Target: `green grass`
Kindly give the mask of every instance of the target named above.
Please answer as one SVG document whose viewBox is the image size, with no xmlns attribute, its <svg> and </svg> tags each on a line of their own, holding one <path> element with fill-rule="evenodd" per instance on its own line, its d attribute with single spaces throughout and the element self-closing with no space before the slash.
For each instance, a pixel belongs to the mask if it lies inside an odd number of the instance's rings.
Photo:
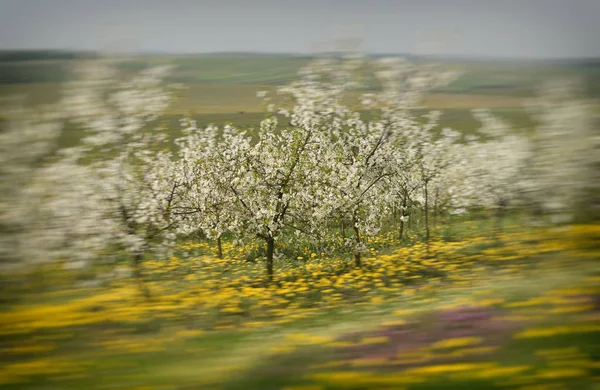
<svg viewBox="0 0 600 390">
<path fill-rule="evenodd" d="M 28 355 L 34 361 L 69 362 L 76 365 L 71 374 L 30 375 L 28 380 L 9 384 L 4 388 L 19 389 L 88 388 L 92 389 L 127 388 L 202 389 L 207 388 L 234 389 L 280 389 L 285 386 L 313 383 L 309 375 L 333 371 L 356 372 L 367 370 L 383 376 L 409 369 L 447 364 L 497 363 L 502 366 L 528 365 L 528 373 L 542 375 L 557 367 L 536 355 L 537 351 L 572 347 L 585 356 L 586 364 L 559 359 L 559 369 L 574 368 L 585 371 L 586 375 L 573 378 L 532 378 L 535 384 L 546 383 L 559 384 L 569 389 L 592 389 L 590 376 L 597 375 L 597 369 L 586 366 L 600 357 L 597 330 L 530 338 L 514 337 L 522 330 L 559 326 L 575 327 L 592 324 L 598 313 L 598 307 L 557 313 L 555 309 L 573 309 L 588 303 L 560 302 L 563 297 L 599 294 L 597 264 L 593 261 L 594 247 L 578 246 L 572 251 L 554 254 L 544 245 L 530 257 L 522 257 L 518 263 L 503 263 L 501 252 L 495 256 L 503 265 L 497 269 L 483 266 L 487 249 L 503 248 L 474 242 L 465 256 L 484 255 L 483 260 L 457 273 L 470 282 L 455 284 L 449 281 L 428 290 L 428 279 L 403 288 L 413 290 L 410 294 L 402 289 L 392 292 L 371 290 L 369 296 L 386 298 L 381 302 L 349 302 L 336 307 L 317 309 L 305 317 L 282 324 L 266 320 L 257 328 L 238 327 L 226 330 L 213 329 L 185 339 L 169 339 L 179 329 L 202 327 L 202 314 L 176 312 L 166 317 L 159 311 L 134 323 L 98 322 L 83 326 L 48 328 L 29 335 L 1 335 L 0 341 L 10 346 L 17 340 L 36 345 L 55 340 L 60 348 L 54 352 Z M 531 317 L 492 332 L 482 331 L 478 326 L 466 323 L 468 334 L 477 334 L 497 349 L 480 357 L 467 355 L 459 358 L 443 358 L 395 368 L 373 365 L 367 368 L 348 367 L 323 369 L 311 367 L 315 364 L 348 359 L 340 355 L 344 350 L 321 343 L 304 345 L 301 341 L 291 352 L 277 352 L 273 350 L 290 344 L 290 334 L 338 340 L 354 332 L 366 336 L 390 326 L 385 322 L 402 320 L 409 323 L 407 340 L 427 339 L 416 343 L 423 346 L 452 337 L 448 330 L 455 320 L 445 320 L 439 316 L 461 307 L 483 304 L 491 299 L 500 301 L 485 306 L 495 315 L 511 315 Z M 54 279 L 54 273 L 43 273 L 48 289 L 43 293 L 27 288 L 28 299 L 21 306 L 51 305 L 59 310 L 64 305 L 71 305 L 84 297 L 110 293 L 110 289 L 63 291 L 69 279 Z M 499 379 L 454 379 L 433 375 L 424 382 L 410 385 L 408 389 L 467 388 L 507 388 L 498 384 Z M 104 340 L 114 342 L 122 339 L 152 345 L 153 340 L 164 340 L 164 348 L 143 352 L 116 349 L 107 351 L 94 343 Z M 171 288 L 186 288 L 181 276 L 171 269 L 168 274 L 157 274 L 156 284 L 171 292 Z M 492 222 L 482 219 L 473 223 L 468 232 L 462 227 L 468 221 L 456 221 L 457 234 L 465 238 L 490 227 Z M 529 234 L 518 227 L 519 217 L 511 216 L 511 228 L 506 232 L 527 241 Z M 340 384 L 323 385 L 323 389 L 351 388 L 365 390 L 374 387 L 358 382 L 351 386 Z M 509 306 L 553 295 L 553 300 L 523 307 Z M 502 375 L 502 380 L 529 381 L 528 374 Z M 158 307 L 176 302 L 157 296 L 152 304 Z M 8 354 L 1 362 L 11 364 Z M 244 321 L 254 321 L 253 317 L 245 316 Z M 370 267 L 365 266 L 363 270 L 368 275 Z M 54 321 L 51 316 L 40 321 Z M 194 273 L 202 273 L 203 269 L 194 269 Z M 387 342 L 403 343 L 402 339 Z M 520 244 L 521 251 L 528 248 Z M 227 283 L 225 274 L 221 282 Z"/>
<path fill-rule="evenodd" d="M 577 273 L 561 273 L 560 277 L 556 274 L 557 270 L 547 273 L 537 269 L 534 274 L 519 277 L 513 276 L 513 280 L 497 282 L 491 282 L 486 286 L 479 286 L 477 290 L 444 291 L 443 296 L 436 304 L 418 304 L 422 297 L 416 297 L 394 309 L 404 310 L 408 307 L 422 310 L 427 314 L 426 318 L 439 312 L 439 307 L 466 296 L 471 297 L 479 291 L 492 288 L 496 291 L 494 298 L 502 297 L 511 301 L 519 301 L 534 297 L 545 291 L 572 285 L 578 280 Z M 226 389 L 258 388 L 263 389 L 278 389 L 284 385 L 308 383 L 303 379 L 307 373 L 320 371 L 308 368 L 311 364 L 326 363 L 337 358 L 327 350 L 317 347 L 310 349 L 268 358 L 244 376 L 235 379 Z M 451 363 L 480 363 L 484 361 L 495 362 L 503 366 L 527 365 L 534 369 L 542 369 L 546 367 L 534 353 L 540 350 L 576 347 L 593 361 L 598 359 L 600 352 L 600 344 L 593 341 L 600 330 L 594 333 L 554 336 L 542 339 L 513 340 L 504 343 L 498 351 L 483 358 L 451 360 Z M 362 312 L 346 317 L 339 317 L 338 322 L 344 324 L 343 330 L 326 331 L 326 326 L 308 329 L 296 328 L 296 332 L 308 332 L 312 334 L 338 335 L 358 330 L 364 332 L 378 326 L 383 320 L 394 317 L 380 313 L 392 313 L 393 307 L 371 308 L 372 314 L 365 308 Z M 454 389 L 471 388 L 476 389 L 505 388 L 497 384 L 498 380 L 454 380 L 450 381 L 442 376 L 438 378 L 434 375 L 428 378 L 425 383 L 411 385 L 406 388 L 418 390 L 423 389 Z M 571 320 L 558 316 L 530 326 L 547 326 L 569 324 Z M 589 379 L 576 379 L 568 381 L 569 388 L 591 389 Z M 373 388 L 367 385 L 340 385 L 322 388 L 364 389 Z M 389 368 L 373 368 L 382 374 L 393 373 Z M 291 366 L 295 368 L 292 372 L 284 368 Z M 340 370 L 352 372 L 356 370 L 347 368 Z"/>
<path fill-rule="evenodd" d="M 507 302 L 527 300 L 551 289 L 586 285 L 580 281 L 593 270 L 591 263 L 575 269 L 566 269 L 555 263 L 550 263 L 527 274 L 515 274 L 501 280 L 490 280 L 471 288 L 453 288 L 442 291 L 432 297 L 440 299 L 433 303 L 428 302 L 432 295 L 416 295 L 396 303 L 348 309 L 334 313 L 315 314 L 312 318 L 281 327 L 265 328 L 249 331 L 214 331 L 188 340 L 184 343 L 172 343 L 165 351 L 128 355 L 118 355 L 96 361 L 90 374 L 82 379 L 37 380 L 30 383 L 10 384 L 10 389 L 51 389 L 62 383 L 77 388 L 103 389 L 108 388 L 138 388 L 134 386 L 148 386 L 152 388 L 181 389 L 219 388 L 224 389 L 278 389 L 295 384 L 306 384 L 305 376 L 310 373 L 323 371 L 308 368 L 312 364 L 325 362 L 335 357 L 329 349 L 318 346 L 299 347 L 296 352 L 273 355 L 271 349 L 287 341 L 286 335 L 299 333 L 323 337 L 338 337 L 351 332 L 366 332 L 380 327 L 383 321 L 397 319 L 394 310 L 415 310 L 419 314 L 403 318 L 419 318 L 437 313 L 444 306 L 492 289 L 493 293 L 484 294 L 479 297 L 505 298 Z M 600 346 L 592 334 L 576 334 L 544 338 L 507 341 L 499 351 L 485 357 L 483 361 L 496 362 L 506 366 L 527 365 L 537 371 L 547 366 L 534 355 L 536 350 L 575 347 L 592 359 L 599 358 Z M 498 380 L 449 380 L 432 376 L 425 383 L 410 385 L 409 389 L 468 388 L 478 389 L 501 388 L 494 385 Z M 589 379 L 576 379 L 562 382 L 573 389 L 592 389 Z M 564 317 L 550 317 L 534 326 L 551 326 L 555 323 L 569 323 Z M 95 350 L 82 350 L 77 355 L 82 362 L 95 358 Z M 357 386 L 323 387 L 329 389 L 363 389 L 372 387 Z M 460 359 L 462 363 L 473 362 L 481 364 L 482 360 Z M 385 374 L 390 370 L 375 368 Z"/>
</svg>

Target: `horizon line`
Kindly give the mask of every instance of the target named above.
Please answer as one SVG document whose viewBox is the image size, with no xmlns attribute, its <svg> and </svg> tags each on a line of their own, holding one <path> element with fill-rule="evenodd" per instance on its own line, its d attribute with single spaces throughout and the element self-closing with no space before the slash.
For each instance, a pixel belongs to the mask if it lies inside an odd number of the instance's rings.
<svg viewBox="0 0 600 390">
<path fill-rule="evenodd" d="M 435 58 L 458 59 L 481 60 L 506 60 L 529 61 L 552 61 L 575 60 L 600 60 L 600 56 L 580 56 L 564 57 L 560 56 L 556 57 L 527 57 L 477 54 L 421 54 L 406 52 L 369 52 L 365 51 L 364 54 L 368 56 L 403 56 L 417 58 Z M 228 50 L 191 52 L 183 51 L 155 50 L 141 50 L 130 53 L 118 53 L 121 54 L 128 54 L 134 56 L 155 55 L 176 56 L 230 55 L 280 56 L 311 57 L 322 55 L 341 54 L 348 52 L 340 50 L 338 51 L 308 52 L 263 51 L 255 50 Z M 77 54 L 78 53 L 93 53 L 98 54 L 103 52 L 102 50 L 86 49 L 52 48 L 0 48 L 0 53 L 5 52 L 60 52 Z"/>
</svg>

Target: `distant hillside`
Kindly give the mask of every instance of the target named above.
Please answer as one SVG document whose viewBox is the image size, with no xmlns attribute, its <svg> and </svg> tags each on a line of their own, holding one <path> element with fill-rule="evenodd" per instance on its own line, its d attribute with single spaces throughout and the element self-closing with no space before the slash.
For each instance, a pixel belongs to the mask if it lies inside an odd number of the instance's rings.
<svg viewBox="0 0 600 390">
<path fill-rule="evenodd" d="M 433 61 L 453 63 L 488 64 L 542 64 L 565 65 L 600 66 L 600 58 L 577 58 L 555 59 L 531 59 L 481 57 L 461 55 L 452 55 L 432 56 L 407 53 L 372 53 L 368 55 L 373 58 L 392 57 L 401 57 L 418 61 Z M 196 53 L 182 53 L 163 51 L 147 51 L 134 54 L 133 57 L 143 58 L 152 57 L 187 58 L 213 58 L 217 57 L 238 58 L 302 58 L 307 59 L 314 58 L 314 54 L 300 53 L 237 51 L 231 51 Z M 51 49 L 38 49 L 34 50 L 24 49 L 0 50 L 0 62 L 25 61 L 64 60 L 98 58 L 100 54 L 93 51 L 82 51 Z M 340 56 L 340 52 L 318 53 L 318 56 Z"/>
<path fill-rule="evenodd" d="M 59 60 L 69 60 L 89 58 L 95 58 L 99 55 L 93 52 L 75 51 L 53 50 L 0 50 L 0 62 L 13 62 L 36 61 Z"/>
<path fill-rule="evenodd" d="M 434 61 L 446 64 L 448 68 L 461 71 L 462 75 L 452 84 L 436 91 L 443 93 L 525 97 L 533 94 L 537 86 L 546 80 L 559 77 L 579 77 L 583 79 L 589 96 L 600 97 L 600 59 L 572 59 L 542 60 L 469 58 L 456 56 L 434 57 L 387 53 L 375 55 L 371 57 L 400 56 L 416 62 Z M 155 64 L 168 63 L 174 65 L 176 69 L 169 81 L 188 84 L 219 85 L 281 85 L 297 77 L 298 70 L 309 62 L 312 57 L 300 54 L 241 52 L 221 52 L 217 53 L 182 54 L 144 53 L 120 64 L 123 70 L 133 72 Z M 67 80 L 71 63 L 81 59 L 99 57 L 96 53 L 58 50 L 0 50 L 0 84 L 36 84 L 58 83 Z M 366 89 L 377 89 L 377 81 L 370 77 Z"/>
</svg>

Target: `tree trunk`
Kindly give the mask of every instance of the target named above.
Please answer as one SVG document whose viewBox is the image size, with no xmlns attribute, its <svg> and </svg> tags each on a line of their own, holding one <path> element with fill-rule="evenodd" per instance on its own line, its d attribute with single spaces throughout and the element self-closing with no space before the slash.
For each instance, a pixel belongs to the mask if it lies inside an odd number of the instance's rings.
<svg viewBox="0 0 600 390">
<path fill-rule="evenodd" d="M 141 292 L 145 299 L 150 299 L 150 293 L 148 288 L 144 280 L 143 273 L 141 267 L 142 267 L 141 262 L 142 264 L 143 253 L 139 253 L 134 256 L 134 274 L 139 286 Z"/>
<path fill-rule="evenodd" d="M 401 241 L 403 237 L 404 228 L 405 224 L 404 220 L 401 220 L 400 223 L 399 236 L 398 234 L 399 240 L 400 241 Z"/>
<path fill-rule="evenodd" d="M 223 258 L 222 243 L 220 234 L 217 238 L 218 256 L 219 259 L 221 259 Z"/>
<path fill-rule="evenodd" d="M 354 218 L 353 221 L 353 227 L 355 244 L 357 248 L 358 247 L 360 243 L 360 233 L 357 224 L 356 218 Z M 356 248 L 355 248 L 354 252 L 354 256 L 355 266 L 357 267 L 361 267 L 361 256 L 360 251 Z"/>
<path fill-rule="evenodd" d="M 267 259 L 267 273 L 269 280 L 272 280 L 273 276 L 273 265 L 274 247 L 275 238 L 268 236 L 266 240 L 267 244 L 267 251 L 266 255 Z"/>
<path fill-rule="evenodd" d="M 341 236 L 345 238 L 346 234 L 345 229 L 345 224 L 343 219 L 340 219 L 340 224 Z"/>
<path fill-rule="evenodd" d="M 398 237 L 400 242 L 402 240 L 405 224 L 404 220 L 407 204 L 407 197 L 405 196 L 402 203 L 401 209 L 401 213 L 400 228 Z"/>
<path fill-rule="evenodd" d="M 424 192 L 425 200 L 425 219 L 426 235 L 425 239 L 426 243 L 426 254 L 428 258 L 429 256 L 429 249 L 430 231 L 429 227 L 428 200 L 428 184 L 429 183 L 425 182 Z"/>
</svg>

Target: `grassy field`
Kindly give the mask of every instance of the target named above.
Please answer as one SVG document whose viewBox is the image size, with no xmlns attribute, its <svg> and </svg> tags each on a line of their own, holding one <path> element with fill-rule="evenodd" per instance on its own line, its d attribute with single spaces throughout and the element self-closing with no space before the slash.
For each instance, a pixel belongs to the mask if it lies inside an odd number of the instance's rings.
<svg viewBox="0 0 600 390">
<path fill-rule="evenodd" d="M 543 229 L 525 230 L 519 225 L 510 226 L 500 241 L 485 234 L 481 224 L 464 222 L 452 241 L 436 239 L 432 245 L 433 258 L 424 258 L 424 246 L 415 241 L 400 248 L 388 234 L 370 241 L 371 250 L 362 269 L 354 269 L 344 259 L 326 258 L 319 254 L 304 253 L 304 265 L 278 265 L 274 284 L 266 283 L 261 264 L 245 262 L 254 245 L 236 247 L 227 242 L 223 261 L 213 257 L 216 249 L 211 243 L 181 242 L 177 254 L 169 259 L 148 259 L 144 264 L 145 281 L 153 296 L 147 301 L 140 294 L 134 278 L 107 276 L 101 284 L 90 288 L 81 275 L 51 265 L 18 283 L 6 284 L 5 298 L 17 293 L 19 299 L 1 309 L 0 338 L 3 348 L 0 386 L 12 389 L 84 388 L 89 389 L 417 389 L 594 389 L 600 373 L 599 315 L 598 226 L 574 226 L 551 230 Z"/>
<path fill-rule="evenodd" d="M 137 57 L 122 64 L 123 70 L 132 72 L 152 65 L 169 63 L 176 68 L 169 81 L 182 83 L 191 87 L 181 107 L 189 109 L 188 103 L 193 103 L 198 112 L 216 112 L 203 108 L 205 104 L 213 108 L 218 106 L 218 112 L 231 112 L 242 111 L 244 107 L 256 107 L 254 97 L 257 89 L 284 84 L 295 78 L 298 70 L 310 61 L 309 57 L 277 55 L 231 55 L 175 56 L 147 56 Z M 459 71 L 462 75 L 451 84 L 435 92 L 442 95 L 442 102 L 434 98 L 432 104 L 440 107 L 459 108 L 451 102 L 457 99 L 446 99 L 447 95 L 472 95 L 476 103 L 480 100 L 492 106 L 518 106 L 521 101 L 508 98 L 532 96 L 537 86 L 545 80 L 560 77 L 579 77 L 583 79 L 588 96 L 600 97 L 600 63 L 591 60 L 553 61 L 508 61 L 442 60 L 447 68 Z M 0 85 L 3 93 L 18 91 L 22 88 L 33 94 L 42 96 L 35 99 L 51 98 L 52 94 L 48 84 L 56 84 L 67 79 L 70 67 L 80 60 L 63 56 L 56 59 L 38 54 L 39 59 L 31 58 L 23 61 L 23 55 L 12 58 L 0 52 Z M 462 108 L 470 98 L 461 96 L 458 103 Z M 231 101 L 224 101 L 225 97 L 232 97 Z M 495 101 L 493 97 L 503 97 Z"/>
</svg>

